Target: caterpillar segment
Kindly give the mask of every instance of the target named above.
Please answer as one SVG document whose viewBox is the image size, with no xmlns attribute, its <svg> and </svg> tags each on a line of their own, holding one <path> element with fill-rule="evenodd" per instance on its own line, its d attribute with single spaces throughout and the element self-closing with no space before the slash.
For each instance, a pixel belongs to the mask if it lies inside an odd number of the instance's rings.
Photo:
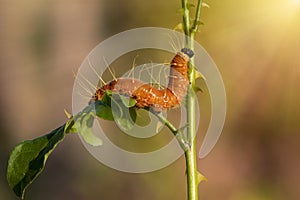
<svg viewBox="0 0 300 200">
<path fill-rule="evenodd" d="M 136 108 L 152 108 L 154 111 L 159 112 L 176 107 L 181 103 L 187 92 L 187 87 L 189 83 L 188 74 L 188 64 L 190 60 L 194 54 L 192 50 L 187 48 L 183 48 L 180 52 L 178 52 L 172 60 L 170 64 L 170 71 L 168 79 L 168 86 L 163 89 L 159 89 L 155 87 L 150 84 L 137 79 L 129 78 L 117 78 L 98 88 L 90 101 L 90 103 L 101 99 L 107 90 L 111 90 L 112 92 L 127 96 L 136 100 Z"/>
</svg>

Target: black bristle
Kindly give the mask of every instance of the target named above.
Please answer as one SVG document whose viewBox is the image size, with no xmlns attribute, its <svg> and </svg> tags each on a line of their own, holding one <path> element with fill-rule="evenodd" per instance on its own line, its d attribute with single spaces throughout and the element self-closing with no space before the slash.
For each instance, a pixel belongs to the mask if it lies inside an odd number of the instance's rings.
<svg viewBox="0 0 300 200">
<path fill-rule="evenodd" d="M 181 52 L 185 54 L 191 58 L 194 56 L 194 52 L 190 49 L 188 48 L 184 48 L 180 50 L 182 51 Z"/>
</svg>

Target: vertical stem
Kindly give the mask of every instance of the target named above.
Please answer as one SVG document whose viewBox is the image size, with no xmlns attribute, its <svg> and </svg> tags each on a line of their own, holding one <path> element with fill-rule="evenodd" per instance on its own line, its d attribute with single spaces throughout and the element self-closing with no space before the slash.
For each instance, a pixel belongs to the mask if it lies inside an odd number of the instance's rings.
<svg viewBox="0 0 300 200">
<path fill-rule="evenodd" d="M 187 125 L 188 123 L 187 132 L 187 137 L 190 147 L 185 152 L 186 165 L 187 175 L 187 186 L 188 200 L 198 200 L 198 186 L 199 182 L 196 158 L 196 139 L 195 141 L 196 133 L 196 115 L 195 111 L 197 99 L 195 93 L 193 89 L 195 85 L 195 78 L 194 59 L 191 59 L 189 67 L 189 79 L 190 83 L 188 87 L 187 102 L 186 106 L 187 114 Z M 198 30 L 199 25 L 200 21 L 200 11 L 202 4 L 202 0 L 198 0 L 198 4 L 197 4 L 195 20 L 191 28 L 190 21 L 190 17 L 187 0 L 182 0 L 183 18 L 183 22 L 184 32 L 186 36 L 186 46 L 192 50 L 194 50 L 194 38 L 195 34 Z"/>
<path fill-rule="evenodd" d="M 190 41 L 188 37 L 189 35 L 190 37 L 190 16 L 188 6 L 189 8 L 188 3 L 188 1 L 186 0 L 182 0 L 183 21 L 183 26 L 184 32 L 187 37 L 186 38 L 186 44 L 188 48 L 192 47 L 190 45 Z"/>
<path fill-rule="evenodd" d="M 197 100 L 194 93 L 193 86 L 195 82 L 194 78 L 195 74 L 193 73 L 195 73 L 193 65 L 193 61 L 192 59 L 190 64 L 191 68 L 189 73 L 189 77 L 190 83 L 188 87 L 187 102 L 186 106 L 187 114 L 187 121 L 188 125 L 187 130 L 187 138 L 190 145 L 190 148 L 186 151 L 185 152 L 186 163 L 187 173 L 188 195 L 188 200 L 198 200 L 198 181 L 197 174 L 198 176 L 196 157 L 196 142 L 195 138 L 196 134 L 196 119 L 195 110 Z M 191 39 L 189 45 L 192 50 L 193 44 L 193 38 L 189 38 Z"/>
</svg>

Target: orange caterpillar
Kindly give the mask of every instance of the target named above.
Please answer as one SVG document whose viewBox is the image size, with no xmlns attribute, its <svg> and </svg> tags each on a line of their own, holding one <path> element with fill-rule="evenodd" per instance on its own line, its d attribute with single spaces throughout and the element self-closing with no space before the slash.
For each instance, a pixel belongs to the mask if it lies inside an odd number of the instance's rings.
<svg viewBox="0 0 300 200">
<path fill-rule="evenodd" d="M 130 78 L 119 78 L 110 82 L 103 86 L 97 89 L 90 102 L 101 100 L 106 90 L 110 90 L 116 93 L 128 96 L 135 99 L 136 103 L 135 107 L 142 108 L 151 107 L 154 111 L 158 112 L 178 106 L 187 93 L 187 85 L 189 84 L 188 73 L 188 63 L 190 59 L 194 54 L 193 51 L 187 48 L 183 48 L 172 60 L 170 64 L 171 69 L 170 70 L 169 79 L 167 88 L 163 89 L 158 89 L 147 83 L 142 82 L 141 80 Z"/>
</svg>

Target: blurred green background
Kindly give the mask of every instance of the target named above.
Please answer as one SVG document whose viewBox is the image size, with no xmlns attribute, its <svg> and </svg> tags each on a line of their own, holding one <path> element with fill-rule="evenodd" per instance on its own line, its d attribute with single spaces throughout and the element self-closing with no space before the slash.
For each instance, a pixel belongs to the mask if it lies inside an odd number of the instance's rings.
<svg viewBox="0 0 300 200">
<path fill-rule="evenodd" d="M 228 108 L 226 123 L 220 140 L 209 156 L 199 161 L 199 169 L 210 181 L 200 184 L 200 199 L 247 200 L 300 200 L 299 184 L 300 172 L 300 124 L 300 92 L 300 58 L 300 2 L 296 0 L 235 1 L 231 0 L 206 0 L 211 8 L 202 10 L 202 19 L 205 23 L 197 37 L 197 41 L 205 47 L 218 66 L 223 78 L 227 92 Z M 6 183 L 6 167 L 9 153 L 15 145 L 23 140 L 33 138 L 48 132 L 61 124 L 66 120 L 63 109 L 71 110 L 73 75 L 87 54 L 100 42 L 106 38 L 122 31 L 137 27 L 150 26 L 173 28 L 182 20 L 178 11 L 181 5 L 179 0 L 152 1 L 130 0 L 124 1 L 116 0 L 16 1 L 1 0 L 0 5 L 0 89 L 1 93 L 0 104 L 1 113 L 0 118 L 1 137 L 0 142 L 0 199 L 17 199 Z M 145 200 L 176 199 L 181 200 L 186 198 L 185 162 L 182 158 L 162 170 L 145 174 L 129 174 L 116 171 L 101 164 L 86 151 L 77 136 L 69 136 L 57 148 L 48 160 L 45 170 L 28 190 L 26 197 L 31 200 L 73 199 L 80 200 L 116 199 Z"/>
</svg>

